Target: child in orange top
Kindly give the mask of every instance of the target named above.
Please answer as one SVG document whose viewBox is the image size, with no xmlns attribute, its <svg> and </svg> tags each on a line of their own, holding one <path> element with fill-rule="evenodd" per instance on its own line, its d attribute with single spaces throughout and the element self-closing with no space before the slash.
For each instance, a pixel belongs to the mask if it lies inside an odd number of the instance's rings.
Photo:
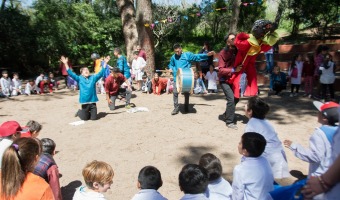
<svg viewBox="0 0 340 200">
<path fill-rule="evenodd" d="M 39 134 L 42 128 L 42 125 L 39 123 L 33 120 L 32 120 L 28 121 L 28 122 L 25 127 L 22 127 L 23 130 L 21 132 L 21 137 L 30 137 L 34 138 L 38 137 Z"/>
<path fill-rule="evenodd" d="M 158 95 L 160 95 L 162 90 L 165 90 L 167 85 L 168 80 L 164 78 L 160 78 L 158 74 L 156 72 L 154 75 L 154 79 L 153 77 L 152 82 L 153 94 Z"/>
</svg>

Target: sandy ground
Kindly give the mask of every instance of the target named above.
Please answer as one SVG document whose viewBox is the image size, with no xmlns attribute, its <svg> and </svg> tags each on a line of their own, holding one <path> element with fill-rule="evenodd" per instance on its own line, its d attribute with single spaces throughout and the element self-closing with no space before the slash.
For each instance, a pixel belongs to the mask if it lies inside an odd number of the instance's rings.
<svg viewBox="0 0 340 200">
<path fill-rule="evenodd" d="M 134 92 L 132 103 L 139 107 L 148 107 L 149 112 L 128 113 L 121 102 L 117 102 L 119 109 L 110 112 L 105 100 L 105 95 L 99 95 L 98 110 L 100 119 L 96 121 L 88 121 L 84 124 L 77 126 L 73 126 L 68 123 L 80 120 L 74 116 L 76 110 L 80 107 L 78 101 L 78 92 L 62 89 L 51 95 L 37 96 L 24 96 L 14 97 L 8 100 L 0 99 L 0 123 L 9 120 L 15 120 L 24 126 L 31 118 L 44 125 L 39 138 L 49 137 L 57 143 L 57 152 L 55 159 L 62 175 L 60 179 L 64 199 L 68 200 L 72 198 L 75 188 L 80 186 L 83 181 L 81 171 L 85 164 L 93 160 L 99 160 L 107 162 L 114 168 L 115 174 L 112 187 L 105 195 L 109 199 L 130 199 L 138 191 L 136 185 L 139 170 L 146 165 L 156 166 L 161 172 L 164 184 L 159 191 L 169 199 L 179 199 L 182 195 L 178 185 L 178 175 L 183 165 L 190 163 L 197 163 L 200 156 L 205 153 L 211 152 L 220 158 L 223 165 L 224 177 L 231 182 L 233 167 L 239 163 L 241 158 L 237 150 L 238 143 L 244 130 L 247 119 L 243 116 L 246 99 L 242 99 L 237 106 L 238 131 L 232 130 L 227 128 L 224 122 L 218 120 L 218 115 L 224 112 L 226 101 L 221 91 L 215 95 L 190 96 L 191 112 L 187 114 L 181 113 L 175 116 L 169 115 L 173 109 L 172 95 L 164 94 L 160 96 L 150 95 Z M 271 109 L 268 118 L 277 130 L 280 140 L 289 139 L 299 142 L 308 147 L 308 139 L 317 123 L 317 111 L 312 104 L 312 100 L 301 97 L 291 98 L 287 96 L 268 96 L 262 89 L 261 96 L 269 102 Z M 290 150 L 286 149 L 290 170 L 297 170 L 306 174 L 309 166 L 295 157 Z M 283 181 L 284 185 L 291 183 L 297 179 L 293 177 Z M 180 96 L 180 103 L 184 103 L 184 96 Z"/>
</svg>

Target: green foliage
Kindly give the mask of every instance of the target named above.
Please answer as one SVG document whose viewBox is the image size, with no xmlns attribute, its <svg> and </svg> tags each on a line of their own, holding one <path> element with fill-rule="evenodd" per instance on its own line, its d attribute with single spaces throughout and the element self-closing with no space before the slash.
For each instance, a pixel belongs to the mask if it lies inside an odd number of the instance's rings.
<svg viewBox="0 0 340 200">
<path fill-rule="evenodd" d="M 245 6 L 241 6 L 240 9 L 239 21 L 238 26 L 238 30 L 240 31 L 249 32 L 251 29 L 255 21 L 259 19 L 264 19 L 265 17 L 265 13 L 266 7 L 263 1 L 260 3 L 258 3 L 258 2 L 252 5 Z M 253 0 L 244 0 L 246 1 L 241 1 L 245 3 L 248 2 L 253 2 Z"/>
</svg>

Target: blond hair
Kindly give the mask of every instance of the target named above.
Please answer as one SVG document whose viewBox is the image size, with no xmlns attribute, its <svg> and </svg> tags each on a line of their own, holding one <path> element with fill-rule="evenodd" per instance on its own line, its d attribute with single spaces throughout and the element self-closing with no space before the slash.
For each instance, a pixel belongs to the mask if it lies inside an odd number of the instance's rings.
<svg viewBox="0 0 340 200">
<path fill-rule="evenodd" d="M 91 189 L 93 189 L 93 185 L 95 181 L 96 182 L 102 185 L 109 183 L 111 183 L 114 176 L 114 172 L 111 166 L 108 164 L 102 161 L 100 161 L 94 160 L 86 165 L 83 170 L 82 173 L 86 185 Z"/>
</svg>

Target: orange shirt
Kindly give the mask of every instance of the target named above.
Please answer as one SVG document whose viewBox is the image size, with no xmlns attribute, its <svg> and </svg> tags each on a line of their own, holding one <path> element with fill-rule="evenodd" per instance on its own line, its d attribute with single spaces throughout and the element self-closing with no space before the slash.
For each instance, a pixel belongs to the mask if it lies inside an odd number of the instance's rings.
<svg viewBox="0 0 340 200">
<path fill-rule="evenodd" d="M 25 180 L 21 188 L 17 194 L 14 198 L 16 200 L 55 200 L 52 190 L 49 185 L 44 179 L 30 172 L 27 175 Z"/>
<path fill-rule="evenodd" d="M 156 88 L 157 86 L 158 88 L 158 92 L 157 94 L 160 95 L 161 91 L 162 90 L 166 89 L 167 83 L 168 80 L 165 78 L 163 78 L 159 77 L 159 80 L 156 82 L 153 77 L 152 82 L 153 93 L 156 94 Z"/>
<path fill-rule="evenodd" d="M 100 73 L 101 67 L 101 59 L 96 59 L 94 65 L 95 65 L 94 68 L 94 72 L 96 75 L 99 71 Z"/>
</svg>

